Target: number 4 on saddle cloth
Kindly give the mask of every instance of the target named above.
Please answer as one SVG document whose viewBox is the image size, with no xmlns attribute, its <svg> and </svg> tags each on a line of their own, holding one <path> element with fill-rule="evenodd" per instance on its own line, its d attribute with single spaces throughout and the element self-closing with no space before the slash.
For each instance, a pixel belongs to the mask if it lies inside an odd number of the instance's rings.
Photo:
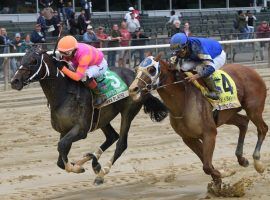
<svg viewBox="0 0 270 200">
<path fill-rule="evenodd" d="M 107 71 L 101 76 L 97 78 L 95 78 L 98 85 L 98 90 L 92 90 L 94 94 L 94 98 L 101 98 L 102 95 L 106 95 L 107 99 L 105 102 L 98 107 L 99 108 L 103 107 L 129 96 L 128 88 L 124 81 L 114 72 L 107 69 Z"/>
<path fill-rule="evenodd" d="M 212 107 L 213 105 L 213 110 L 224 110 L 234 108 L 241 107 L 241 105 L 238 99 L 236 85 L 232 78 L 225 72 L 221 70 L 217 70 L 211 75 L 214 77 L 212 77 L 218 90 L 220 91 L 220 99 L 218 100 L 213 100 L 209 98 L 206 99 L 211 103 Z M 208 89 L 197 81 L 196 80 L 192 83 L 200 90 L 204 96 L 208 93 Z M 190 72 L 185 72 L 186 76 L 190 76 L 193 74 Z"/>
</svg>

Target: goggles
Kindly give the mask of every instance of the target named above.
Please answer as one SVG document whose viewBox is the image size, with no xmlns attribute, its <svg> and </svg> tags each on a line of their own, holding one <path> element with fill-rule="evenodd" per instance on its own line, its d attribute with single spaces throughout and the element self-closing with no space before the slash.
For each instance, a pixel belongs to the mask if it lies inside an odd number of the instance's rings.
<svg viewBox="0 0 270 200">
<path fill-rule="evenodd" d="M 62 52 L 64 51 L 59 51 L 59 53 L 63 56 L 71 56 L 73 52 L 74 51 L 70 51 Z"/>
<path fill-rule="evenodd" d="M 183 45 L 177 44 L 172 44 L 171 46 L 170 44 L 170 49 L 175 52 L 177 52 L 183 49 L 187 46 L 187 44 Z"/>
</svg>

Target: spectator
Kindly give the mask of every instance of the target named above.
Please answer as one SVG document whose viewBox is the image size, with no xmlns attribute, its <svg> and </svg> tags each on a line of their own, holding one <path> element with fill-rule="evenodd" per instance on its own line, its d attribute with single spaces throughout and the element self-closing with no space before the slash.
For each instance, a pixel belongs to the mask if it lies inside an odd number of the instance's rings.
<svg viewBox="0 0 270 200">
<path fill-rule="evenodd" d="M 256 33 L 257 38 L 269 38 L 270 36 L 270 29 L 269 25 L 266 21 L 262 21 L 260 25 L 257 28 L 256 32 L 257 34 Z M 260 42 L 260 46 L 259 50 L 260 52 L 261 60 L 264 60 L 264 56 L 263 54 L 265 46 L 265 44 L 268 42 Z"/>
<path fill-rule="evenodd" d="M 4 42 L 6 46 L 4 48 L 4 53 L 9 53 L 9 46 L 12 46 L 10 38 L 7 36 L 7 32 L 5 28 L 1 28 L 1 34 L 4 39 L 5 42 Z"/>
<path fill-rule="evenodd" d="M 37 20 L 37 24 L 40 24 L 41 26 L 41 33 L 42 31 L 45 35 L 45 31 L 47 27 L 46 26 L 46 21 L 44 15 L 44 11 L 41 11 L 39 12 L 40 14 Z"/>
<path fill-rule="evenodd" d="M 66 18 L 64 10 L 64 1 L 62 0 L 57 0 L 56 4 L 59 20 L 60 22 L 61 20 L 61 15 L 62 13 L 63 21 L 66 22 Z"/>
<path fill-rule="evenodd" d="M 128 30 L 131 34 L 136 32 L 135 31 L 135 30 L 140 28 L 140 24 L 138 20 L 135 18 L 135 14 L 133 13 L 131 13 L 131 17 L 127 22 L 127 28 Z"/>
<path fill-rule="evenodd" d="M 146 45 L 146 42 L 151 38 L 146 36 L 141 32 L 140 28 L 137 28 L 134 34 L 132 34 L 132 37 L 131 46 L 142 46 Z M 144 50 L 142 49 L 138 49 L 133 51 L 131 56 L 132 58 L 132 56 L 135 52 L 139 52 L 139 60 L 141 63 L 144 58 Z"/>
<path fill-rule="evenodd" d="M 27 49 L 31 48 L 31 47 L 33 44 L 30 39 L 30 34 L 27 34 L 25 37 L 24 42 L 23 40 L 22 45 L 21 49 L 22 47 L 22 52 L 26 52 Z"/>
<path fill-rule="evenodd" d="M 104 33 L 104 29 L 101 25 L 100 27 L 99 25 L 98 30 L 96 35 L 99 41 L 100 41 L 99 46 L 99 48 L 101 48 L 105 46 L 105 43 L 108 39 L 108 35 Z"/>
<path fill-rule="evenodd" d="M 174 20 L 174 22 L 171 28 L 171 35 L 169 36 L 172 36 L 177 33 L 181 32 L 180 27 L 180 21 L 178 20 Z"/>
<path fill-rule="evenodd" d="M 77 31 L 78 25 L 75 18 L 75 14 L 73 11 L 70 16 L 68 21 L 69 27 L 69 33 L 72 35 L 76 35 L 77 33 Z"/>
<path fill-rule="evenodd" d="M 44 8 L 42 11 L 43 15 L 46 21 L 47 20 L 53 19 L 51 18 L 54 16 L 54 12 L 52 8 L 50 7 L 46 7 L 48 8 Z"/>
<path fill-rule="evenodd" d="M 46 24 L 49 28 L 48 27 L 47 31 L 50 32 L 52 37 L 57 37 L 59 34 L 60 26 L 61 26 L 58 15 L 57 10 L 56 12 L 55 10 L 54 15 L 50 20 L 46 20 Z"/>
<path fill-rule="evenodd" d="M 53 0 L 41 0 L 39 1 L 40 3 L 44 8 L 51 7 L 52 3 L 53 5 Z"/>
<path fill-rule="evenodd" d="M 13 48 L 13 51 L 17 53 L 22 53 L 22 44 L 23 42 L 21 38 L 21 34 L 20 33 L 16 33 L 15 36 L 14 40 L 11 41 L 11 44 Z"/>
<path fill-rule="evenodd" d="M 187 21 L 184 25 L 183 30 L 181 32 L 185 33 L 187 36 L 192 36 L 192 34 L 190 30 L 190 26 L 188 22 Z"/>
<path fill-rule="evenodd" d="M 2 28 L 0 26 L 0 54 L 3 54 L 4 52 L 5 39 L 3 35 L 2 37 L 2 30 L 1 32 Z M 1 57 L 0 60 L 0 76 L 2 76 L 2 74 L 1 74 L 3 70 L 2 63 L 3 65 L 4 58 Z"/>
<path fill-rule="evenodd" d="M 248 39 L 249 35 L 249 31 L 247 26 L 247 22 L 248 18 L 247 17 L 243 12 L 241 9 L 240 11 L 238 11 L 237 19 L 236 19 L 238 27 L 237 25 L 237 28 L 240 33 L 239 39 Z"/>
<path fill-rule="evenodd" d="M 177 16 L 174 10 L 172 10 L 170 14 L 171 14 L 169 21 L 166 23 L 173 25 L 175 20 L 178 20 L 180 23 L 181 24 L 178 14 Z"/>
<path fill-rule="evenodd" d="M 72 13 L 74 13 L 73 9 L 72 4 L 73 3 L 69 2 L 68 1 L 67 6 L 65 9 L 65 14 L 68 21 L 71 17 Z"/>
<path fill-rule="evenodd" d="M 136 10 L 132 7 L 129 7 L 128 11 L 129 10 L 126 14 L 125 13 L 124 19 L 126 22 L 131 19 L 131 14 L 133 10 Z"/>
<path fill-rule="evenodd" d="M 85 17 L 85 11 L 82 9 L 80 14 L 78 18 L 78 22 L 79 34 L 82 35 L 86 32 L 87 26 L 88 25 L 87 21 Z"/>
<path fill-rule="evenodd" d="M 92 45 L 93 46 L 95 46 L 96 43 L 97 45 L 98 39 L 94 31 L 92 26 L 90 25 L 88 25 L 87 28 L 87 33 L 86 31 L 83 35 L 83 40 L 84 42 Z"/>
<path fill-rule="evenodd" d="M 86 21 L 89 21 L 91 17 L 90 12 L 91 5 L 89 0 L 80 0 L 81 7 L 85 12 Z"/>
<path fill-rule="evenodd" d="M 121 24 L 121 27 L 119 31 L 120 31 L 122 39 L 120 43 L 120 46 L 124 47 L 129 46 L 129 43 L 131 39 L 131 35 L 128 30 L 127 28 L 127 24 L 124 20 Z M 128 50 L 124 50 L 120 52 L 119 57 L 118 66 L 121 67 L 125 67 L 128 56 L 128 52 L 129 52 Z"/>
<path fill-rule="evenodd" d="M 121 34 L 119 30 L 119 28 L 117 24 L 114 24 L 112 28 L 112 29 L 109 39 L 108 37 L 109 42 L 108 43 L 108 47 L 119 47 L 120 45 L 121 38 Z M 115 51 L 109 51 L 108 54 L 108 66 L 111 67 L 115 67 L 116 60 L 116 56 L 117 52 Z"/>
<path fill-rule="evenodd" d="M 36 43 L 45 43 L 46 41 L 44 33 L 41 32 L 41 26 L 40 24 L 36 24 L 35 26 L 35 30 L 32 32 L 31 37 L 31 42 Z"/>
<path fill-rule="evenodd" d="M 22 45 L 23 41 L 21 39 L 21 35 L 20 33 L 16 33 L 15 36 L 14 40 L 12 40 L 11 45 L 14 48 L 11 48 L 13 53 L 20 53 L 24 52 L 22 50 Z M 12 57 L 10 62 L 11 66 L 11 75 L 13 75 L 16 71 L 18 67 L 19 65 L 20 67 L 20 60 L 22 59 L 14 57 Z"/>
<path fill-rule="evenodd" d="M 246 14 L 248 18 L 247 25 L 248 25 L 249 33 L 249 39 L 253 38 L 254 28 L 254 21 L 255 21 L 257 20 L 253 13 L 252 13 L 249 11 L 247 11 Z"/>
</svg>

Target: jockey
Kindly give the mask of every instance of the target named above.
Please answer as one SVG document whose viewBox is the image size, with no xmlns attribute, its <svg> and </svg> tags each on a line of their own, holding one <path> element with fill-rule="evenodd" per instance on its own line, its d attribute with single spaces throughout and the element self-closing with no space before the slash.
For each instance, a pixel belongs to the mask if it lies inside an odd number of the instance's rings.
<svg viewBox="0 0 270 200">
<path fill-rule="evenodd" d="M 216 87 L 215 83 L 212 77 L 212 73 L 224 65 L 226 60 L 226 55 L 222 48 L 221 44 L 217 41 L 210 39 L 206 38 L 190 37 L 187 36 L 183 33 L 178 33 L 173 35 L 170 41 L 170 47 L 173 52 L 173 55 L 170 60 L 172 65 L 176 65 L 178 62 L 178 58 L 184 59 L 184 62 L 181 67 L 182 70 L 185 71 L 196 69 L 197 73 L 190 77 L 187 77 L 188 80 L 191 81 L 201 78 L 203 79 L 209 90 L 209 94 L 206 96 L 214 100 L 218 100 L 220 92 Z"/>
<path fill-rule="evenodd" d="M 57 68 L 70 78 L 76 81 L 83 81 L 90 89 L 98 91 L 99 90 L 98 85 L 94 78 L 98 77 L 105 73 L 108 67 L 107 61 L 105 60 L 104 55 L 101 51 L 90 45 L 82 43 L 78 43 L 76 39 L 72 36 L 65 36 L 60 39 L 58 44 L 57 49 L 65 62 L 57 61 L 56 64 Z M 100 95 L 100 98 L 95 98 L 94 106 L 99 106 L 107 100 L 106 95 Z M 68 62 L 74 70 L 73 70 L 66 66 Z"/>
</svg>

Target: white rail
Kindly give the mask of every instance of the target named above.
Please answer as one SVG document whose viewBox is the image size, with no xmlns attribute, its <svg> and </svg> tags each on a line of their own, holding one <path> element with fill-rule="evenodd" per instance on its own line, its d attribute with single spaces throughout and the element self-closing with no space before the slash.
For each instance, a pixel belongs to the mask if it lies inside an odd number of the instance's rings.
<svg viewBox="0 0 270 200">
<path fill-rule="evenodd" d="M 162 44 L 160 45 L 153 45 L 137 46 L 119 47 L 104 48 L 100 48 L 101 51 L 114 51 L 127 50 L 144 49 L 150 49 L 165 48 L 169 48 L 170 45 L 168 44 Z M 222 44 L 228 44 L 245 43 L 261 42 L 265 41 L 264 42 L 270 41 L 270 38 L 262 38 L 258 39 L 251 39 L 237 40 L 219 41 Z M 6 58 L 11 57 L 21 57 L 25 55 L 25 53 L 7 53 L 5 54 L 0 54 L 0 58 L 2 57 Z M 48 51 L 48 53 L 52 53 L 52 51 Z"/>
</svg>

